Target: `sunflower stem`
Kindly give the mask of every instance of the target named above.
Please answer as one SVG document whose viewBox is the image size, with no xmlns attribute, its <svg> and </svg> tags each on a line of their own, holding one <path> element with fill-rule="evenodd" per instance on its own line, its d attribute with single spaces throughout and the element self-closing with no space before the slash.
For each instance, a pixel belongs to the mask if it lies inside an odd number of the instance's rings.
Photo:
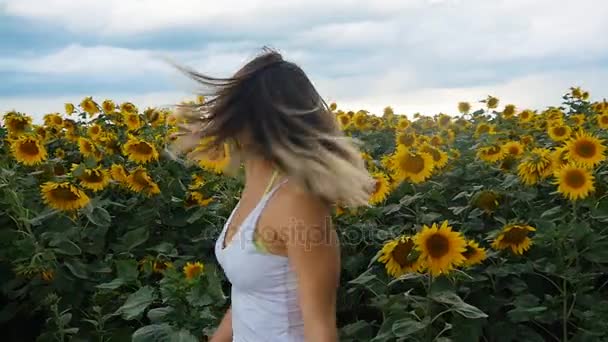
<svg viewBox="0 0 608 342">
<path fill-rule="evenodd" d="M 562 283 L 562 291 L 564 298 L 563 297 L 562 316 L 563 321 L 562 324 L 562 341 L 567 342 L 568 340 L 568 326 L 567 328 L 568 320 L 568 312 L 567 291 L 567 281 L 565 277 L 564 276 Z"/>
<path fill-rule="evenodd" d="M 433 277 L 431 273 L 428 273 L 427 292 L 427 315 L 429 319 L 432 319 L 432 304 L 430 296 L 431 292 Z M 429 342 L 433 342 L 432 327 L 432 321 L 430 321 L 426 328 L 426 338 Z"/>
</svg>

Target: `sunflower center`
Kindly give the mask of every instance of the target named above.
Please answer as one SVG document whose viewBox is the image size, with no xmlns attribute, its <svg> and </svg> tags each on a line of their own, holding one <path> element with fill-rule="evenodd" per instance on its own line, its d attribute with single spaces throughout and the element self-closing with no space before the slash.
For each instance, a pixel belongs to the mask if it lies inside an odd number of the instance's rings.
<svg viewBox="0 0 608 342">
<path fill-rule="evenodd" d="M 36 141 L 32 140 L 28 140 L 20 144 L 19 149 L 23 154 L 25 154 L 29 156 L 37 156 L 40 152 L 40 150 Z"/>
<path fill-rule="evenodd" d="M 486 125 L 482 125 L 478 127 L 478 132 L 481 134 L 488 133 L 490 127 Z"/>
<path fill-rule="evenodd" d="M 407 146 L 411 146 L 414 144 L 415 140 L 414 136 L 409 134 L 405 134 L 400 136 L 399 141 L 402 145 Z"/>
<path fill-rule="evenodd" d="M 467 259 L 469 259 L 476 254 L 476 249 L 471 246 L 467 245 L 466 248 L 465 252 L 462 253 L 463 256 Z"/>
<path fill-rule="evenodd" d="M 342 125 L 344 125 L 348 124 L 349 118 L 344 116 L 340 116 L 340 121 Z"/>
<path fill-rule="evenodd" d="M 508 244 L 512 244 L 515 245 L 520 244 L 527 238 L 528 230 L 518 227 L 514 227 L 504 234 L 503 241 Z"/>
<path fill-rule="evenodd" d="M 510 146 L 508 151 L 509 151 L 510 154 L 515 155 L 519 154 L 520 152 L 520 150 L 518 146 L 514 145 L 515 146 Z"/>
<path fill-rule="evenodd" d="M 608 124 L 608 115 L 604 115 L 600 117 L 600 120 L 602 124 Z"/>
<path fill-rule="evenodd" d="M 565 127 L 561 126 L 556 126 L 558 127 L 554 127 L 553 132 L 555 135 L 560 137 L 566 135 L 567 130 L 566 129 Z"/>
<path fill-rule="evenodd" d="M 139 153 L 137 154 L 147 155 L 152 154 L 153 151 L 151 146 L 148 143 L 144 142 L 140 142 L 134 145 L 133 146 L 134 152 Z"/>
<path fill-rule="evenodd" d="M 576 189 L 583 187 L 586 181 L 586 178 L 584 174 L 579 170 L 571 170 L 566 173 L 565 177 L 565 181 L 569 186 L 573 188 L 578 188 Z"/>
<path fill-rule="evenodd" d="M 438 150 L 434 148 L 426 147 L 424 150 L 424 152 L 426 152 L 430 154 L 435 162 L 439 161 L 441 159 L 441 155 Z"/>
<path fill-rule="evenodd" d="M 425 162 L 421 155 L 411 155 L 411 154 L 402 160 L 401 167 L 403 167 L 401 168 L 407 172 L 417 174 L 424 170 L 425 166 Z"/>
<path fill-rule="evenodd" d="M 134 177 L 133 178 L 135 183 L 141 186 L 145 186 L 144 187 L 149 185 L 149 182 L 144 171 L 140 170 L 138 170 L 134 175 Z"/>
<path fill-rule="evenodd" d="M 103 182 L 104 178 L 102 173 L 96 170 L 94 170 L 87 174 L 83 175 L 82 179 L 90 183 L 99 183 Z"/>
<path fill-rule="evenodd" d="M 595 156 L 596 154 L 596 145 L 591 141 L 584 140 L 577 143 L 575 148 L 578 155 L 584 158 L 590 158 Z"/>
<path fill-rule="evenodd" d="M 410 240 L 406 240 L 405 242 L 400 242 L 393 250 L 391 254 L 393 259 L 402 267 L 410 266 L 413 262 L 408 260 L 409 255 L 413 249 L 414 245 L 414 242 Z"/>
<path fill-rule="evenodd" d="M 17 119 L 19 120 L 14 121 L 12 125 L 13 130 L 18 131 L 24 131 L 28 123 L 26 120 Z"/>
<path fill-rule="evenodd" d="M 375 194 L 379 192 L 382 186 L 382 182 L 380 180 L 376 180 L 375 184 L 374 191 L 373 193 Z"/>
<path fill-rule="evenodd" d="M 57 187 L 57 188 L 50 191 L 50 195 L 54 200 L 61 201 L 75 201 L 79 199 L 79 196 L 70 189 L 70 187 Z"/>
<path fill-rule="evenodd" d="M 441 124 L 439 125 L 445 126 L 449 124 L 450 122 L 450 118 L 448 117 L 441 117 L 439 123 Z"/>
<path fill-rule="evenodd" d="M 496 146 L 491 146 L 493 147 L 489 147 L 486 151 L 486 154 L 489 155 L 495 155 L 500 153 L 501 151 L 500 147 Z"/>
<path fill-rule="evenodd" d="M 445 236 L 437 234 L 433 234 L 426 242 L 426 247 L 430 256 L 433 258 L 440 258 L 447 254 L 449 250 L 449 240 Z"/>
</svg>

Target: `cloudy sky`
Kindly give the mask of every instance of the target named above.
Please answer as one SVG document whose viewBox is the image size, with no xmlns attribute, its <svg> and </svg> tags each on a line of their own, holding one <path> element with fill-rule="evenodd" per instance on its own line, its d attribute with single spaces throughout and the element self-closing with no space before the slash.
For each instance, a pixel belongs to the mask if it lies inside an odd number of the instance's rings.
<svg viewBox="0 0 608 342">
<path fill-rule="evenodd" d="M 276 48 L 287 58 L 301 65 L 328 101 L 336 101 L 342 108 L 380 110 L 388 104 L 403 114 L 455 112 L 457 101 L 476 101 L 490 94 L 498 96 L 503 103 L 514 103 L 519 107 L 539 108 L 559 103 L 561 95 L 573 84 L 589 89 L 596 100 L 608 96 L 608 1 L 602 0 L 301 0 L 170 0 L 0 0 L 0 111 L 15 109 L 37 116 L 50 112 L 62 112 L 64 102 L 78 102 L 83 96 L 90 95 L 100 101 L 109 97 L 117 102 L 130 100 L 142 107 L 153 105 L 169 105 L 188 98 L 194 87 L 164 61 L 168 58 L 212 75 L 228 76 L 266 45 Z"/>
</svg>

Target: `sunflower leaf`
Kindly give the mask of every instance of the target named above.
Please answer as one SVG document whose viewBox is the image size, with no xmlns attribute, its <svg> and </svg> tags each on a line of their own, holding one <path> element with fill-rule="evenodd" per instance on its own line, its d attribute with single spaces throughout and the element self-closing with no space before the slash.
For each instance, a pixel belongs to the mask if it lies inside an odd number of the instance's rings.
<svg viewBox="0 0 608 342">
<path fill-rule="evenodd" d="M 171 326 L 166 323 L 158 324 L 148 325 L 140 328 L 133 333 L 132 338 L 132 342 L 148 342 L 152 341 L 159 342 L 171 342 L 171 337 L 173 330 Z"/>
<path fill-rule="evenodd" d="M 413 319 L 408 317 L 395 321 L 392 326 L 392 331 L 396 337 L 406 337 L 411 335 L 423 329 L 428 325 L 428 321 L 419 322 Z"/>
<path fill-rule="evenodd" d="M 467 318 L 473 319 L 480 318 L 485 318 L 489 316 L 476 307 L 466 303 L 455 293 L 450 291 L 444 291 L 430 295 L 431 299 L 439 303 L 447 305 L 463 316 Z"/>
<path fill-rule="evenodd" d="M 154 290 L 151 286 L 144 286 L 137 291 L 129 295 L 127 299 L 123 305 L 116 311 L 116 314 L 120 314 L 126 320 L 131 320 L 136 318 L 141 315 L 144 311 L 156 298 Z"/>
</svg>

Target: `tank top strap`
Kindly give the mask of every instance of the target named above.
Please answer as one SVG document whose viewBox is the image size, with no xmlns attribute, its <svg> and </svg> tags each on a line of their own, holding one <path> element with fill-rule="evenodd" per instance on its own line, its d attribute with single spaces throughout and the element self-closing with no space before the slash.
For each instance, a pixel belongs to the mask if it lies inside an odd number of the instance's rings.
<svg viewBox="0 0 608 342">
<path fill-rule="evenodd" d="M 247 224 L 245 224 L 243 228 L 247 230 L 247 236 L 252 239 L 251 233 L 254 232 L 258 221 L 263 211 L 272 197 L 280 187 L 287 183 L 287 179 L 283 179 L 275 185 L 270 187 L 267 191 L 262 197 L 247 219 Z"/>
</svg>

